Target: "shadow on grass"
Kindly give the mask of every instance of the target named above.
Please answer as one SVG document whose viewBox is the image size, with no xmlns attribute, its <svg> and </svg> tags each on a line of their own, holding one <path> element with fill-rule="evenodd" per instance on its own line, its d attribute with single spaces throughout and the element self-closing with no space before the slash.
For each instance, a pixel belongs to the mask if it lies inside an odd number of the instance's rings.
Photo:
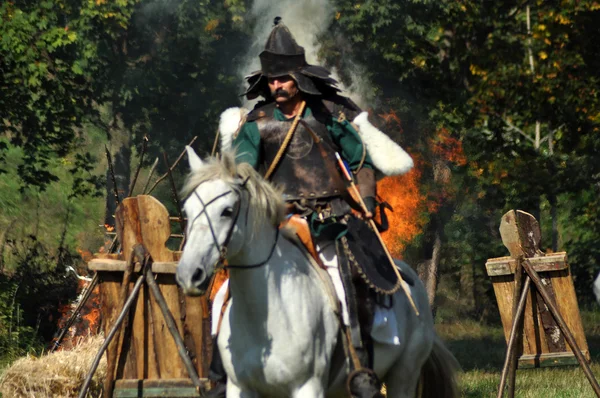
<svg viewBox="0 0 600 398">
<path fill-rule="evenodd" d="M 446 344 L 450 350 L 455 356 L 464 371 L 474 370 L 497 371 L 503 367 L 506 346 L 504 341 L 496 338 L 483 337 L 470 339 L 470 338 L 454 340 L 446 340 Z"/>
</svg>

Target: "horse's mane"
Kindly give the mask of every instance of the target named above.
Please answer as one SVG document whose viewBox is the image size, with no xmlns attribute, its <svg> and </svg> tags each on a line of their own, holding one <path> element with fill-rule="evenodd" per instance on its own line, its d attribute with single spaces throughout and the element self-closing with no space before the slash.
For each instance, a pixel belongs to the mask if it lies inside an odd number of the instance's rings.
<svg viewBox="0 0 600 398">
<path fill-rule="evenodd" d="M 281 191 L 276 188 L 262 177 L 252 166 L 246 163 L 236 164 L 234 154 L 230 152 L 223 152 L 220 158 L 213 158 L 203 161 L 201 168 L 190 173 L 187 178 L 182 191 L 182 196 L 187 198 L 201 183 L 216 179 L 220 179 L 227 183 L 231 188 L 240 193 L 241 189 L 240 183 L 246 181 L 245 188 L 249 194 L 249 206 L 253 209 L 256 220 L 267 218 L 274 225 L 278 225 L 285 219 L 285 206 Z"/>
</svg>

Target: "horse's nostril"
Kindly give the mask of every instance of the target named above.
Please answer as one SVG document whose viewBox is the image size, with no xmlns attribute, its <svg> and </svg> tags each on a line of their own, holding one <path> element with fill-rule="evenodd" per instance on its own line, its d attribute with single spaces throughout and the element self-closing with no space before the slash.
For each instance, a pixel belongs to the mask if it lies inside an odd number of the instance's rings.
<svg viewBox="0 0 600 398">
<path fill-rule="evenodd" d="M 193 272 L 192 279 L 193 284 L 197 286 L 198 285 L 202 283 L 204 279 L 204 273 L 202 269 L 198 268 Z"/>
</svg>

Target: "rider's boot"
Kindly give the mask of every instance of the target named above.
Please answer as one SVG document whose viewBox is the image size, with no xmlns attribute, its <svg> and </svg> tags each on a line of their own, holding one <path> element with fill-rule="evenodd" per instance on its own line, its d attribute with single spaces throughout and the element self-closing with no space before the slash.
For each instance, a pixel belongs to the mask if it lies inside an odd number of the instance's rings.
<svg viewBox="0 0 600 398">
<path fill-rule="evenodd" d="M 337 244 L 338 263 L 341 277 L 346 296 L 346 300 L 350 321 L 348 328 L 350 350 L 354 352 L 355 360 L 351 361 L 352 369 L 347 380 L 347 390 L 352 398 L 385 398 L 381 391 L 382 384 L 373 370 L 373 342 L 370 334 L 374 310 L 374 298 L 370 289 L 353 271 L 349 264 L 346 254 L 339 244 Z"/>
<path fill-rule="evenodd" d="M 204 393 L 204 397 L 209 398 L 226 398 L 226 386 L 227 378 L 226 374 L 219 351 L 217 343 L 217 339 L 216 335 L 213 339 L 213 349 L 211 361 L 208 377 L 211 382 L 211 389 Z"/>
</svg>

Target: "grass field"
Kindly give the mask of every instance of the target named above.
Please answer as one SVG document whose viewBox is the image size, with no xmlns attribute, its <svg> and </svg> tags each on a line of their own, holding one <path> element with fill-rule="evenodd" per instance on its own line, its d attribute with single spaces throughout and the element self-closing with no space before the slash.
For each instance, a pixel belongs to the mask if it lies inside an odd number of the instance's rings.
<svg viewBox="0 0 600 398">
<path fill-rule="evenodd" d="M 493 326 L 483 325 L 472 320 L 441 322 L 436 325 L 437 330 L 458 360 L 462 367 L 462 371 L 459 376 L 459 384 L 462 397 L 470 398 L 491 397 L 496 396 L 505 354 L 506 346 L 501 325 Z M 577 398 L 596 397 L 581 368 L 577 366 L 568 366 L 539 369 L 525 369 L 517 371 L 516 397 L 527 398 L 549 397 L 564 398 Z M 588 343 L 592 357 L 592 370 L 595 376 L 600 379 L 600 311 L 587 310 L 582 312 L 582 318 Z"/>
</svg>

